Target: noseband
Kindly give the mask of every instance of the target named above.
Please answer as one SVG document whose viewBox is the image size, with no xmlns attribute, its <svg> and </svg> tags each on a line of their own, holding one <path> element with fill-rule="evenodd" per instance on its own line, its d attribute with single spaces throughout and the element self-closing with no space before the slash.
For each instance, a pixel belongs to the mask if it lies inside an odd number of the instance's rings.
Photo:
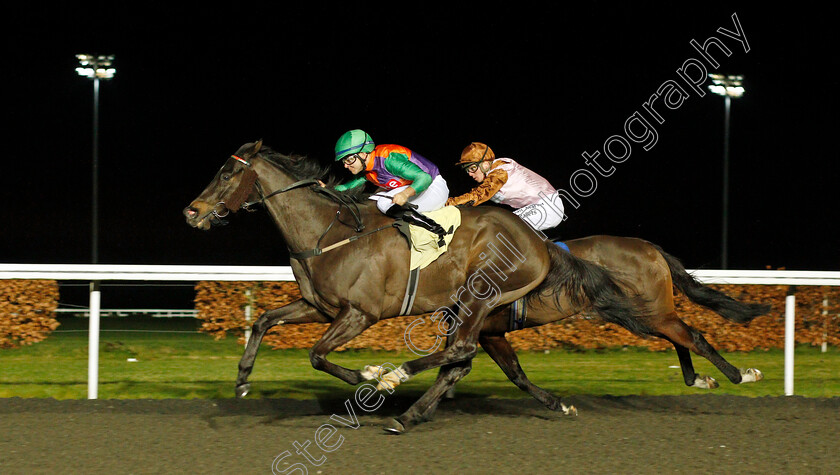
<svg viewBox="0 0 840 475">
<path fill-rule="evenodd" d="M 224 219 L 231 212 L 236 212 L 241 208 L 247 208 L 245 200 L 250 193 L 251 188 L 255 185 L 257 178 L 256 172 L 250 167 L 250 163 L 243 159 L 234 155 L 233 158 L 247 166 L 243 171 L 243 176 L 236 188 L 227 201 L 223 200 L 217 202 L 211 210 L 198 218 L 199 221 L 211 216 L 214 224 L 228 224 Z"/>
<path fill-rule="evenodd" d="M 242 207 L 255 184 L 257 180 L 257 173 L 249 167 L 243 169 L 243 175 L 237 187 L 228 199 L 226 206 L 226 208 L 235 213 L 239 209 Z"/>
</svg>

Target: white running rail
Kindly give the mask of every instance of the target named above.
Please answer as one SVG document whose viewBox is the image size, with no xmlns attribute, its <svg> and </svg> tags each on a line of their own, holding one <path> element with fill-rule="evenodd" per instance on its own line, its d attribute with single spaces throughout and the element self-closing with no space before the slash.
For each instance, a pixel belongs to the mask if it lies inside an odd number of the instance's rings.
<svg viewBox="0 0 840 475">
<path fill-rule="evenodd" d="M 26 264 L 0 264 L 0 279 L 29 279 L 78 280 L 91 282 L 90 303 L 88 377 L 88 399 L 96 399 L 98 395 L 98 360 L 100 309 L 100 297 L 99 282 L 112 280 L 135 281 L 294 281 L 294 276 L 289 266 L 219 266 L 111 265 Z M 830 271 L 727 270 L 688 270 L 700 281 L 707 284 L 727 284 L 840 286 L 840 272 Z M 785 356 L 785 368 L 784 387 L 785 395 L 793 395 L 793 373 L 795 298 L 794 292 L 790 291 L 786 297 Z"/>
</svg>

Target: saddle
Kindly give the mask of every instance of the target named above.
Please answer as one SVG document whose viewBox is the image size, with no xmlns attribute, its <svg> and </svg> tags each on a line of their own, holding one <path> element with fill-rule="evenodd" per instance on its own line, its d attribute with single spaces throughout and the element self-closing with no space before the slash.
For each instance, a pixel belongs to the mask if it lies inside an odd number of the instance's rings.
<svg viewBox="0 0 840 475">
<path fill-rule="evenodd" d="M 461 214 L 459 209 L 453 206 L 449 206 L 423 214 L 441 225 L 447 231 L 440 246 L 438 235 L 422 227 L 411 224 L 403 220 L 398 220 L 395 225 L 406 238 L 410 249 L 411 257 L 409 269 L 411 270 L 424 268 L 430 264 L 446 251 L 457 229 L 461 223 Z"/>
<path fill-rule="evenodd" d="M 410 251 L 409 276 L 400 315 L 409 315 L 413 305 L 417 287 L 419 283 L 419 271 L 433 262 L 447 250 L 456 229 L 461 225 L 461 214 L 459 208 L 448 206 L 441 209 L 424 214 L 441 225 L 446 231 L 442 243 L 439 242 L 440 238 L 437 234 L 419 226 L 413 225 L 401 219 L 397 220 L 395 224 L 398 230 L 406 237 Z"/>
</svg>

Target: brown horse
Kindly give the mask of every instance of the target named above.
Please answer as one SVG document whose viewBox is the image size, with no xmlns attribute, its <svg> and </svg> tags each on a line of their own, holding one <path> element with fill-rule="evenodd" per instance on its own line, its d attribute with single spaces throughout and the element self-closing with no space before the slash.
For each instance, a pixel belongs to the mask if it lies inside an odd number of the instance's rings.
<svg viewBox="0 0 840 475">
<path fill-rule="evenodd" d="M 450 324 L 452 344 L 442 351 L 407 362 L 384 376 L 377 372 L 346 369 L 327 360 L 325 355 L 346 343 L 378 321 L 400 315 L 409 273 L 409 250 L 402 235 L 392 226 L 393 220 L 381 214 L 369 199 L 354 200 L 316 184 L 327 172 L 315 162 L 307 158 L 286 156 L 266 148 L 261 141 L 243 145 L 222 167 L 204 191 L 183 211 L 190 226 L 206 230 L 230 213 L 258 202 L 264 204 L 280 231 L 290 251 L 292 268 L 303 298 L 283 307 L 262 314 L 253 326 L 253 332 L 241 360 L 236 385 L 237 397 L 248 393 L 248 379 L 264 332 L 276 324 L 320 322 L 331 325 L 310 351 L 311 365 L 353 385 L 381 377 L 380 386 L 390 390 L 399 382 L 428 369 L 444 367 L 443 374 L 418 401 L 394 421 L 392 429 L 398 432 L 424 419 L 423 415 L 434 409 L 442 395 L 464 375 L 463 365 L 477 353 L 479 334 L 493 308 L 516 301 L 539 286 L 542 295 L 557 295 L 561 301 L 587 302 L 589 308 L 603 318 L 641 333 L 648 331 L 641 322 L 638 303 L 628 295 L 606 269 L 568 254 L 551 256 L 553 244 L 545 242 L 514 214 L 501 209 L 463 209 L 461 226 L 453 236 L 447 251 L 422 271 L 411 314 L 435 313 Z M 322 243 L 349 243 L 339 247 L 321 247 Z M 544 282 L 549 274 L 553 290 Z M 375 228 L 362 234 L 365 225 Z M 351 214 L 352 222 L 346 222 L 346 213 Z"/>
<path fill-rule="evenodd" d="M 724 359 L 706 340 L 700 332 L 684 323 L 676 314 L 672 288 L 679 290 L 691 301 L 714 311 L 730 321 L 745 324 L 770 310 L 770 305 L 739 302 L 721 292 L 704 285 L 691 276 L 677 259 L 663 251 L 660 247 L 641 239 L 609 236 L 592 236 L 566 242 L 571 254 L 609 269 L 619 278 L 627 293 L 639 294 L 643 310 L 639 313 L 643 331 L 627 326 L 634 333 L 662 338 L 672 343 L 676 350 L 686 385 L 706 389 L 714 389 L 719 385 L 712 377 L 695 374 L 689 350 L 708 359 L 734 384 L 759 381 L 763 378 L 762 372 L 754 368 L 738 369 Z M 506 332 L 513 331 L 509 304 L 498 308 L 486 319 L 479 336 L 480 345 L 500 367 L 512 382 L 552 410 L 562 410 L 568 413 L 570 409 L 555 396 L 533 384 L 524 373 L 513 349 L 505 337 Z M 522 328 L 535 327 L 565 319 L 588 311 L 586 302 L 564 299 L 558 294 L 549 295 L 545 292 L 553 286 L 557 273 L 550 273 L 547 279 L 526 298 L 526 318 Z M 560 259 L 567 252 L 554 245 L 550 252 L 552 260 Z M 461 370 L 468 372 L 470 361 L 461 363 Z M 430 418 L 435 410 L 431 405 L 424 417 Z"/>
</svg>

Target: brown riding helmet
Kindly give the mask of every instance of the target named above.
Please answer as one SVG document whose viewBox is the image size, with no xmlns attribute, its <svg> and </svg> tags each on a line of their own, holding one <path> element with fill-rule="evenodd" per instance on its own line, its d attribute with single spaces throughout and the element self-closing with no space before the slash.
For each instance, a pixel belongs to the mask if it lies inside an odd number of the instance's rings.
<svg viewBox="0 0 840 475">
<path fill-rule="evenodd" d="M 455 164 L 465 168 L 466 168 L 473 164 L 483 161 L 491 161 L 495 160 L 495 155 L 491 148 L 482 142 L 473 142 L 462 150 L 460 161 Z"/>
</svg>

